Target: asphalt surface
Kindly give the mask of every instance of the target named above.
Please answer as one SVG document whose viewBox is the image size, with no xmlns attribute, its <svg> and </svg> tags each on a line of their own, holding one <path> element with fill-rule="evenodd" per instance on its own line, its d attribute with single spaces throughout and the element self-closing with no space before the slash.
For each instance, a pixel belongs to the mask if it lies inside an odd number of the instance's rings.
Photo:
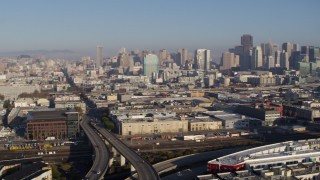
<svg viewBox="0 0 320 180">
<path fill-rule="evenodd" d="M 108 165 L 110 157 L 109 152 L 105 144 L 101 138 L 90 125 L 90 120 L 85 116 L 84 115 L 83 119 L 80 124 L 83 129 L 85 133 L 88 137 L 91 143 L 94 148 L 95 154 L 95 158 L 92 166 L 88 173 L 86 175 L 84 179 L 88 179 L 92 180 L 103 179 L 103 177 L 108 167 Z"/>
<path fill-rule="evenodd" d="M 104 128 L 100 128 L 98 125 L 94 125 L 94 126 L 103 137 L 121 154 L 133 165 L 136 170 L 138 174 L 138 179 L 141 180 L 160 180 L 160 178 L 155 170 L 151 164 L 150 164 L 136 153 L 136 152 L 133 151 L 120 140 L 111 133 L 105 129 Z"/>
</svg>

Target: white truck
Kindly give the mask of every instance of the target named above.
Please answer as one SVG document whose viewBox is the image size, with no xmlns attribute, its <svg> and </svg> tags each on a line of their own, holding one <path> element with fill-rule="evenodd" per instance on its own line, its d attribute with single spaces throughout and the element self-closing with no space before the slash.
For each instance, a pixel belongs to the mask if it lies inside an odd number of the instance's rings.
<svg viewBox="0 0 320 180">
<path fill-rule="evenodd" d="M 44 140 L 48 140 L 46 141 L 51 140 L 55 140 L 55 137 L 48 137 Z"/>
</svg>

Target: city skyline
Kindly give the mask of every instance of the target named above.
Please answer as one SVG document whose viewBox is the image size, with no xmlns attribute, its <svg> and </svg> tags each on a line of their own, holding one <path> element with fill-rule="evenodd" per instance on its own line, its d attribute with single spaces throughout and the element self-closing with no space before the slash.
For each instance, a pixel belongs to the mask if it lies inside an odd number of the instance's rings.
<svg viewBox="0 0 320 180">
<path fill-rule="evenodd" d="M 191 52 L 200 48 L 213 49 L 213 57 L 216 62 L 223 52 L 236 45 L 240 45 L 240 37 L 244 34 L 252 34 L 254 46 L 270 41 L 280 45 L 284 42 L 298 43 L 302 45 L 310 45 L 319 46 L 320 38 L 317 34 L 318 29 L 316 8 L 320 5 L 318 1 L 314 0 L 307 3 L 298 1 L 284 1 L 260 2 L 244 1 L 203 1 L 199 3 L 192 1 L 163 1 L 155 2 L 141 1 L 137 2 L 121 1 L 104 2 L 100 1 L 70 1 L 61 3 L 33 1 L 23 2 L 11 1 L 4 2 L 2 12 L 7 15 L 0 17 L 0 21 L 3 25 L 1 34 L 0 55 L 13 55 L 25 53 L 34 54 L 45 54 L 51 56 L 58 56 L 77 57 L 88 55 L 95 57 L 95 47 L 99 45 L 103 46 L 105 56 L 115 55 L 122 46 L 131 50 L 135 48 L 153 50 L 159 50 L 164 48 L 171 52 L 175 52 L 179 49 L 186 48 Z"/>
</svg>

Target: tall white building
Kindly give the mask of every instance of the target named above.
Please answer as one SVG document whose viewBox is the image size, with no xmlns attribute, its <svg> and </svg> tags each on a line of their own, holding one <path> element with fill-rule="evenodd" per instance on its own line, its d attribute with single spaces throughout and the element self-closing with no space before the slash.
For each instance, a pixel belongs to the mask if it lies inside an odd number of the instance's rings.
<svg viewBox="0 0 320 180">
<path fill-rule="evenodd" d="M 196 69 L 206 71 L 210 69 L 210 63 L 211 55 L 211 51 L 208 49 L 197 49 L 195 52 L 195 63 L 194 61 L 195 67 Z"/>
<path fill-rule="evenodd" d="M 275 52 L 274 59 L 275 63 L 275 67 L 280 67 L 280 61 L 281 51 L 280 50 L 276 50 Z"/>
<path fill-rule="evenodd" d="M 263 65 L 262 50 L 260 46 L 255 46 L 257 47 L 254 47 L 252 51 L 251 64 L 251 69 L 256 69 L 262 67 Z"/>
<path fill-rule="evenodd" d="M 267 69 L 269 69 L 275 67 L 275 62 L 273 56 L 268 56 L 267 59 Z"/>
<path fill-rule="evenodd" d="M 96 67 L 100 67 L 102 65 L 103 57 L 103 47 L 101 46 L 97 46 L 96 51 Z"/>
</svg>

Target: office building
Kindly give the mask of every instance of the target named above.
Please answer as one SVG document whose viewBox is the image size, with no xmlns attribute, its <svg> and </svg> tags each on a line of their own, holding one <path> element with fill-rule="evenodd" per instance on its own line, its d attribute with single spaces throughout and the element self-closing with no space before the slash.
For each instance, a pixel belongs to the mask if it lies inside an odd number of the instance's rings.
<svg viewBox="0 0 320 180">
<path fill-rule="evenodd" d="M 194 65 L 195 63 L 195 68 L 199 70 L 206 71 L 210 69 L 210 62 L 211 54 L 210 56 L 211 51 L 208 49 L 197 49 L 195 52 L 195 60 Z"/>
<path fill-rule="evenodd" d="M 311 46 L 309 48 L 309 56 L 310 62 L 316 62 L 317 59 L 320 59 L 320 49 L 319 47 L 315 47 Z"/>
<path fill-rule="evenodd" d="M 288 57 L 288 59 L 290 59 L 292 51 L 293 47 L 292 49 L 292 44 L 290 42 L 286 42 L 282 44 L 282 51 L 286 52 Z"/>
<path fill-rule="evenodd" d="M 236 47 L 238 48 L 238 51 L 240 47 L 242 48 L 240 56 L 240 66 L 241 70 L 247 70 L 251 69 L 251 55 L 250 51 L 252 50 L 253 44 L 253 37 L 249 34 L 244 34 L 241 38 L 241 46 Z"/>
<path fill-rule="evenodd" d="M 103 47 L 101 46 L 97 46 L 96 51 L 96 67 L 98 67 L 102 66 L 103 58 Z"/>
<path fill-rule="evenodd" d="M 165 61 L 170 59 L 170 55 L 168 51 L 165 49 L 161 49 L 159 52 L 159 65 L 162 65 L 164 62 Z"/>
<path fill-rule="evenodd" d="M 280 67 L 280 63 L 281 51 L 280 50 L 276 50 L 274 54 L 274 57 L 275 67 Z"/>
<path fill-rule="evenodd" d="M 292 52 L 300 51 L 300 45 L 296 43 L 293 43 L 292 46 Z"/>
<path fill-rule="evenodd" d="M 288 52 L 287 52 L 283 50 L 280 54 L 280 67 L 285 68 L 286 68 L 288 71 L 290 66 L 289 65 L 289 56 Z"/>
<path fill-rule="evenodd" d="M 143 75 L 147 76 L 147 77 L 151 78 L 153 73 L 154 73 L 158 74 L 159 70 L 159 60 L 157 56 L 157 55 L 152 54 L 148 54 L 144 56 L 143 61 Z"/>
<path fill-rule="evenodd" d="M 79 131 L 79 116 L 78 112 L 74 112 L 65 110 L 51 109 L 45 109 L 47 110 L 30 111 L 27 115 L 27 124 L 26 133 L 27 139 L 41 140 L 45 140 L 48 137 L 55 137 L 55 139 L 59 139 L 74 138 L 78 135 Z"/>
<path fill-rule="evenodd" d="M 251 49 L 253 46 L 253 37 L 249 34 L 244 34 L 241 38 L 241 44 L 244 48 L 244 53 L 248 54 Z"/>
<path fill-rule="evenodd" d="M 225 52 L 222 55 L 222 67 L 221 65 L 220 70 L 229 70 L 233 67 L 235 67 L 239 66 L 239 56 L 234 54 L 235 53 Z"/>
<path fill-rule="evenodd" d="M 265 68 L 269 69 L 275 67 L 275 61 L 273 56 L 267 56 L 267 67 Z"/>
<path fill-rule="evenodd" d="M 281 112 L 277 110 L 270 109 L 264 108 L 259 108 L 243 105 L 239 105 L 236 110 L 239 114 L 241 114 L 255 118 L 257 118 L 263 121 L 263 125 L 270 126 L 272 126 L 275 120 L 276 120 L 281 117 Z"/>
<path fill-rule="evenodd" d="M 181 66 L 181 67 L 185 66 L 185 64 L 188 59 L 188 50 L 185 48 L 181 48 L 183 49 L 179 49 L 178 52 L 177 65 Z"/>
<path fill-rule="evenodd" d="M 260 46 L 255 46 L 257 47 L 253 48 L 252 52 L 251 63 L 251 69 L 257 69 L 262 68 L 263 64 L 262 53 L 262 51 Z"/>
</svg>

